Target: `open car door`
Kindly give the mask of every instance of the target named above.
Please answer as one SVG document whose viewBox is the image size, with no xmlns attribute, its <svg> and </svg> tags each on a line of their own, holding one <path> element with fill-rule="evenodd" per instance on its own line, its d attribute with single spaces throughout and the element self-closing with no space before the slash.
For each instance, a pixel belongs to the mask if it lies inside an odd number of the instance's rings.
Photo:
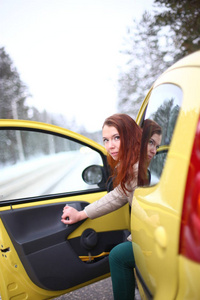
<svg viewBox="0 0 200 300">
<path fill-rule="evenodd" d="M 108 187 L 106 183 L 109 177 L 109 172 L 106 162 L 106 153 L 104 148 L 98 144 L 80 135 L 56 126 L 28 121 L 12 120 L 0 120 L 0 162 L 1 168 L 0 187 L 0 247 L 1 251 L 0 260 L 0 291 L 2 299 L 48 299 L 53 298 L 109 276 L 108 254 L 113 247 L 126 239 L 129 223 L 129 209 L 128 204 L 116 211 L 105 216 L 92 220 L 88 219 L 75 224 L 66 226 L 61 221 L 63 207 L 68 204 L 81 211 L 85 206 L 106 195 Z"/>
</svg>

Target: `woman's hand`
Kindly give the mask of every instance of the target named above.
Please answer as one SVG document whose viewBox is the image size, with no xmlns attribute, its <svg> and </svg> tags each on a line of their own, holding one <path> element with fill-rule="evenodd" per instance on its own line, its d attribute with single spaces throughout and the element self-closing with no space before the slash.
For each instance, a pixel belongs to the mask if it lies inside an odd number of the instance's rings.
<svg viewBox="0 0 200 300">
<path fill-rule="evenodd" d="M 77 222 L 87 218 L 87 216 L 85 212 L 83 211 L 78 211 L 74 208 L 70 206 L 66 205 L 63 210 L 63 213 L 61 218 L 61 222 L 63 222 L 63 223 L 68 225 L 69 224 L 73 224 Z"/>
</svg>

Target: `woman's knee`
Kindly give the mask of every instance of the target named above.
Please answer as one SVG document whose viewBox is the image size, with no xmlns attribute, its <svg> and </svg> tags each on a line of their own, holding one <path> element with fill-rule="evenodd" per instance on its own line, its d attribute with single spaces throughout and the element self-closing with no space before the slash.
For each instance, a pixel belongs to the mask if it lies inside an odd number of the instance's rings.
<svg viewBox="0 0 200 300">
<path fill-rule="evenodd" d="M 113 263 L 121 265 L 133 266 L 133 268 L 135 263 L 134 261 L 134 257 L 133 253 L 132 244 L 131 242 L 125 242 L 123 243 L 118 245 L 114 247 L 111 251 L 109 255 L 109 261 L 111 265 Z"/>
</svg>

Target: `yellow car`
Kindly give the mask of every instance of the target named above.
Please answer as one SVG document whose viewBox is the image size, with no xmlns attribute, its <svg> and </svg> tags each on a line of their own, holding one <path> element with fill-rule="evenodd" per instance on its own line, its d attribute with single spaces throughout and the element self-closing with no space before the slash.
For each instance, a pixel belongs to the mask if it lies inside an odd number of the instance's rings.
<svg viewBox="0 0 200 300">
<path fill-rule="evenodd" d="M 155 119 L 163 128 L 162 144 L 151 166 L 151 186 L 136 189 L 134 196 L 147 215 L 152 217 L 152 223 L 147 223 L 139 218 L 136 211 L 129 212 L 128 204 L 114 212 L 93 220 L 88 219 L 66 227 L 61 221 L 63 207 L 68 203 L 80 210 L 104 195 L 112 188 L 112 183 L 106 184 L 109 177 L 109 169 L 106 162 L 106 152 L 104 147 L 80 135 L 66 129 L 44 123 L 16 120 L 0 120 L 0 164 L 1 168 L 0 189 L 0 293 L 3 300 L 12 299 L 50 299 L 110 276 L 108 257 L 110 250 L 117 244 L 126 240 L 130 229 L 130 217 L 136 266 L 135 271 L 142 299 L 199 299 L 200 289 L 197 281 L 200 276 L 199 259 L 200 255 L 199 220 L 199 207 L 198 190 L 200 185 L 198 172 L 199 168 L 199 110 L 200 102 L 198 98 L 200 94 L 200 51 L 181 61 L 165 72 L 155 83 L 141 106 L 137 119 L 138 124 L 142 125 L 145 118 Z"/>
<path fill-rule="evenodd" d="M 147 216 L 152 218 L 150 223 L 148 218 L 141 219 L 141 215 L 137 214 L 137 211 L 131 210 L 131 230 L 133 241 L 133 247 L 136 263 L 135 272 L 139 289 L 142 299 L 169 300 L 191 300 L 200 299 L 200 286 L 199 282 L 200 274 L 200 50 L 186 57 L 175 64 L 162 74 L 153 85 L 142 105 L 136 121 L 141 124 L 145 118 L 153 119 L 161 125 L 163 131 L 162 144 L 150 166 L 152 181 L 149 187 L 142 187 L 135 190 L 134 197 Z"/>
</svg>

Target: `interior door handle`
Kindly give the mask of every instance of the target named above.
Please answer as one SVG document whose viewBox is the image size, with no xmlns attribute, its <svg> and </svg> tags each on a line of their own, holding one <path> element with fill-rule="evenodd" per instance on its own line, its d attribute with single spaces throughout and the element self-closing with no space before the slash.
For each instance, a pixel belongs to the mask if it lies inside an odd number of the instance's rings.
<svg viewBox="0 0 200 300">
<path fill-rule="evenodd" d="M 155 239 L 157 243 L 162 249 L 166 249 L 167 245 L 167 235 L 164 227 L 160 226 L 158 227 L 157 227 L 154 233 Z"/>
</svg>

